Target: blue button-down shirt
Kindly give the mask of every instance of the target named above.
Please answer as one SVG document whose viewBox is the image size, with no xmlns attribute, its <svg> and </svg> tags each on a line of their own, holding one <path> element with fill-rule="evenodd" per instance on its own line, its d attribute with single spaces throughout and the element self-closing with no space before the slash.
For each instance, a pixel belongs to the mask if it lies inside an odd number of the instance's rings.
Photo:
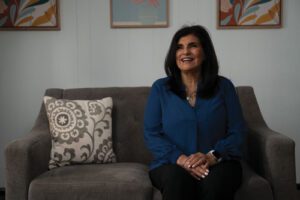
<svg viewBox="0 0 300 200">
<path fill-rule="evenodd" d="M 154 159 L 150 166 L 150 170 L 163 164 L 176 163 L 176 161 L 181 154 L 189 155 L 198 152 L 206 153 L 211 150 L 215 150 L 219 152 L 223 159 L 239 159 L 242 155 L 241 150 L 241 146 L 246 132 L 246 128 L 238 98 L 234 87 L 231 81 L 223 77 L 219 77 L 218 89 L 216 93 L 213 97 L 206 99 L 197 96 L 194 108 L 184 99 L 178 96 L 170 90 L 167 84 L 169 78 L 163 78 L 154 82 L 149 96 L 144 118 L 144 135 L 146 144 L 154 156 Z"/>
</svg>

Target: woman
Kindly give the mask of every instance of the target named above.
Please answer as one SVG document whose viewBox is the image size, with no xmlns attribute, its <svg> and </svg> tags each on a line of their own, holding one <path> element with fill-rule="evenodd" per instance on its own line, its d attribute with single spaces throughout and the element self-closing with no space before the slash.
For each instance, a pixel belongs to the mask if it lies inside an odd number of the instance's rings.
<svg viewBox="0 0 300 200">
<path fill-rule="evenodd" d="M 233 84 L 227 79 L 218 75 L 218 63 L 212 42 L 208 33 L 203 26 L 189 26 L 178 30 L 172 40 L 165 62 L 165 69 L 167 76 L 154 82 L 149 97 L 145 113 L 144 124 L 144 134 L 146 143 L 155 158 L 150 166 L 150 177 L 153 185 L 161 191 L 163 198 L 167 200 L 218 199 L 234 199 L 234 195 L 241 182 L 242 171 L 239 161 L 241 157 L 241 147 L 246 130 L 239 102 Z"/>
</svg>

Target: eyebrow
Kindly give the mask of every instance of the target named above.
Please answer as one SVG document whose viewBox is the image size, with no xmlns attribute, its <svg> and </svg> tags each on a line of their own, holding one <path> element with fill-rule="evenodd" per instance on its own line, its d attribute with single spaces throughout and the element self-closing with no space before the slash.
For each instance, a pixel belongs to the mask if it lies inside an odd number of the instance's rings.
<svg viewBox="0 0 300 200">
<path fill-rule="evenodd" d="M 192 41 L 194 42 L 189 42 L 187 45 L 187 46 L 196 44 L 199 45 L 200 45 L 200 42 L 196 41 Z M 181 43 L 177 43 L 177 46 L 183 46 L 183 44 Z"/>
</svg>

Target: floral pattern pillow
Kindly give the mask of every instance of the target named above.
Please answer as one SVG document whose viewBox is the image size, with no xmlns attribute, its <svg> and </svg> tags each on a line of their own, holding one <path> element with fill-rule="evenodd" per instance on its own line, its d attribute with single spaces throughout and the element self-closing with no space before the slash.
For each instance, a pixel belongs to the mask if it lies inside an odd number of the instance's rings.
<svg viewBox="0 0 300 200">
<path fill-rule="evenodd" d="M 49 122 L 50 131 L 52 139 L 51 157 L 49 163 L 49 169 L 73 164 L 94 163 L 109 163 L 116 162 L 116 157 L 113 151 L 112 144 L 112 122 L 111 115 L 113 103 L 111 97 L 104 98 L 100 100 L 76 100 L 56 99 L 45 95 L 44 102 Z"/>
</svg>

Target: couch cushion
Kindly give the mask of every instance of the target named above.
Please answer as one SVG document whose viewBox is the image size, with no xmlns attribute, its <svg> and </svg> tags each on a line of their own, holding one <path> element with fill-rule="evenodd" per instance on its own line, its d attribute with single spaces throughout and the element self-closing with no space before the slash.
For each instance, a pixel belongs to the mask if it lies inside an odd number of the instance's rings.
<svg viewBox="0 0 300 200">
<path fill-rule="evenodd" d="M 47 114 L 49 120 L 49 124 L 52 140 L 51 158 L 49 164 L 50 169 L 61 166 L 82 163 L 106 163 L 115 162 L 116 158 L 112 146 L 112 128 L 111 124 L 112 100 L 110 97 L 104 98 L 100 100 L 75 100 L 57 99 L 49 96 L 45 96 L 44 101 Z"/>
<path fill-rule="evenodd" d="M 43 174 L 31 182 L 29 190 L 29 200 L 97 200 L 130 200 L 152 199 L 152 191 L 153 189 L 148 174 L 148 168 L 146 165 L 135 163 L 114 163 L 110 164 L 105 164 L 99 165 L 95 164 L 83 165 L 72 165 L 53 169 Z"/>
<path fill-rule="evenodd" d="M 63 99 L 82 99 L 89 100 L 100 99 L 108 96 L 112 97 L 114 104 L 112 114 L 112 132 L 114 152 L 116 153 L 117 159 L 120 162 L 137 162 L 147 164 L 149 164 L 152 159 L 152 157 L 144 142 L 143 131 L 144 108 L 149 94 L 150 88 L 148 87 L 113 87 L 109 88 L 87 88 L 67 89 L 63 91 Z"/>
</svg>

